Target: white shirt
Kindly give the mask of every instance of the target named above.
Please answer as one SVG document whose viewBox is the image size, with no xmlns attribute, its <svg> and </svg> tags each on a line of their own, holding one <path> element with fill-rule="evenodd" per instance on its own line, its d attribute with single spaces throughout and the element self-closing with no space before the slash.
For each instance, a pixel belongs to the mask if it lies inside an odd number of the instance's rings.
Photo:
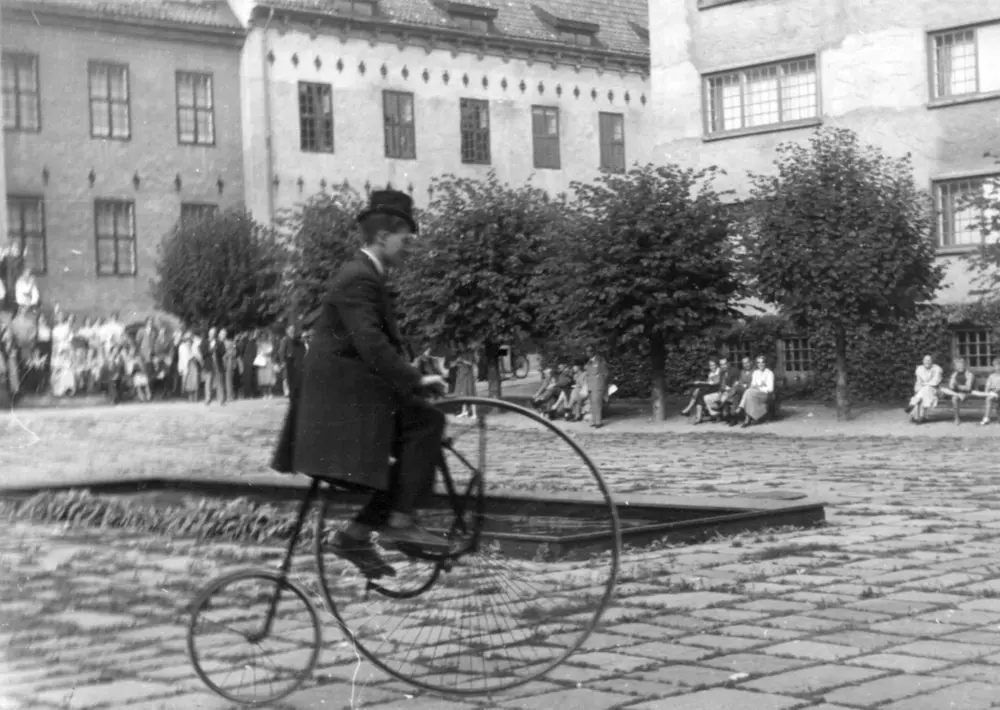
<svg viewBox="0 0 1000 710">
<path fill-rule="evenodd" d="M 110 322 L 110 321 L 102 325 L 99 336 L 106 345 L 116 344 L 121 338 L 124 332 L 124 328 L 119 322 Z"/>
<path fill-rule="evenodd" d="M 182 375 L 186 374 L 190 362 L 193 356 L 191 343 L 182 340 L 178 348 L 178 372 Z"/>
<path fill-rule="evenodd" d="M 39 301 L 39 292 L 35 282 L 26 280 L 22 277 L 17 280 L 15 290 L 17 305 L 23 307 L 32 307 L 37 305 Z"/>
<path fill-rule="evenodd" d="M 769 369 L 761 370 L 755 369 L 752 376 L 751 387 L 756 388 L 766 393 L 771 393 L 774 389 L 774 373 Z"/>
<path fill-rule="evenodd" d="M 379 275 L 384 276 L 385 274 L 385 269 L 381 261 L 377 258 L 373 252 L 366 248 L 362 248 L 361 250 L 373 263 Z"/>
</svg>

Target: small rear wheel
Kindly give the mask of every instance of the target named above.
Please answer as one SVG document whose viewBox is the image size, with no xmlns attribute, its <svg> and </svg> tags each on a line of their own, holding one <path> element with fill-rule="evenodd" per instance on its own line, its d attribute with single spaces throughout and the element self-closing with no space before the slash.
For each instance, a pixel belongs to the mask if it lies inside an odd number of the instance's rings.
<svg viewBox="0 0 1000 710">
<path fill-rule="evenodd" d="M 253 707 L 273 704 L 295 691 L 311 674 L 317 663 L 321 645 L 321 627 L 316 609 L 306 593 L 297 585 L 273 572 L 262 570 L 242 570 L 213 581 L 194 601 L 188 629 L 188 652 L 196 674 L 215 693 L 229 701 Z"/>
</svg>

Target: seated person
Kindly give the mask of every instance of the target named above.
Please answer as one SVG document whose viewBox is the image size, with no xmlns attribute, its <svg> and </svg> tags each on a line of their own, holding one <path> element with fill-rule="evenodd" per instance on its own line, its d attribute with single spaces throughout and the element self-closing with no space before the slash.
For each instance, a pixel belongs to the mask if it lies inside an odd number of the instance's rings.
<svg viewBox="0 0 1000 710">
<path fill-rule="evenodd" d="M 570 404 L 570 398 L 575 382 L 574 370 L 570 365 L 562 365 L 556 378 L 555 387 L 555 400 L 549 407 L 548 414 L 551 419 L 569 410 Z"/>
<path fill-rule="evenodd" d="M 768 404 L 772 398 L 775 390 L 774 373 L 766 366 L 766 359 L 759 355 L 756 359 L 756 368 L 753 373 L 750 385 L 743 393 L 739 406 L 739 410 L 744 416 L 743 427 L 748 427 L 761 421 L 766 415 L 768 411 Z"/>
<path fill-rule="evenodd" d="M 960 423 L 960 405 L 972 393 L 975 380 L 973 373 L 966 368 L 965 361 L 961 358 L 956 358 L 953 363 L 954 369 L 947 387 L 940 388 L 940 393 L 951 397 L 954 414 L 954 420 L 956 425 Z"/>
<path fill-rule="evenodd" d="M 543 368 L 541 385 L 532 398 L 532 403 L 537 409 L 541 410 L 545 402 L 549 400 L 555 387 L 555 369 L 552 367 Z"/>
<path fill-rule="evenodd" d="M 587 376 L 585 368 L 586 362 L 577 361 L 573 368 L 574 378 L 574 385 L 569 396 L 569 411 L 568 418 L 572 421 L 582 421 L 584 414 L 584 407 L 587 403 L 589 399 L 589 390 L 587 380 Z"/>
<path fill-rule="evenodd" d="M 941 383 L 943 376 L 942 368 L 933 362 L 932 356 L 928 355 L 923 358 L 922 364 L 916 368 L 915 373 L 914 395 L 909 402 L 905 410 L 910 416 L 911 423 L 921 423 L 926 421 L 926 410 L 937 407 L 938 397 L 938 389 Z"/>
<path fill-rule="evenodd" d="M 723 404 L 731 398 L 740 379 L 740 373 L 738 369 L 730 366 L 726 357 L 719 357 L 719 364 L 720 378 L 718 391 L 706 394 L 701 398 L 702 400 L 696 407 L 695 424 L 700 423 L 706 415 L 714 421 L 722 414 Z"/>
<path fill-rule="evenodd" d="M 697 406 L 703 403 L 701 398 L 707 394 L 719 391 L 719 384 L 721 377 L 721 372 L 718 361 L 714 358 L 708 359 L 708 374 L 706 380 L 699 380 L 694 382 L 690 401 L 686 408 L 682 411 L 682 416 L 687 416 Z"/>
<path fill-rule="evenodd" d="M 984 398 L 985 400 L 984 416 L 979 426 L 984 426 L 990 424 L 992 410 L 995 402 L 1000 401 L 1000 358 L 997 358 L 992 361 L 992 370 L 985 383 L 983 390 L 979 391 L 972 391 L 972 396 Z"/>
</svg>

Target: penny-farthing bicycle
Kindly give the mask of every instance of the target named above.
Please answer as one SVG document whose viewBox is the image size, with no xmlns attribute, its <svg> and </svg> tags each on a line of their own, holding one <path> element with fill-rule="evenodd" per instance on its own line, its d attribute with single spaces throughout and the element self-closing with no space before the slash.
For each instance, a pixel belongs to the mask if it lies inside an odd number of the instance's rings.
<svg viewBox="0 0 1000 710">
<path fill-rule="evenodd" d="M 438 403 L 450 415 L 437 487 L 442 505 L 421 515 L 425 525 L 451 539 L 451 552 L 434 556 L 415 549 L 382 552 L 397 574 L 371 581 L 327 550 L 333 533 L 350 519 L 339 490 L 315 478 L 301 505 L 280 570 L 244 569 L 213 580 L 194 601 L 188 631 L 188 651 L 197 675 L 216 693 L 231 701 L 252 706 L 273 703 L 295 691 L 313 672 L 320 660 L 321 623 L 310 593 L 289 577 L 297 542 L 312 509 L 316 506 L 314 545 L 320 594 L 350 643 L 327 649 L 321 670 L 333 678 L 352 678 L 362 656 L 383 672 L 424 690 L 455 695 L 486 695 L 510 689 L 550 672 L 583 645 L 612 598 L 619 562 L 620 532 L 616 509 L 604 480 L 582 448 L 554 424 L 526 409 L 503 401 L 481 398 L 451 398 Z M 555 509 L 569 497 L 588 499 L 592 514 L 584 521 L 557 517 Z M 585 552 L 561 557 L 545 537 L 587 545 Z M 477 408 L 475 416 L 455 416 L 465 406 Z"/>
</svg>

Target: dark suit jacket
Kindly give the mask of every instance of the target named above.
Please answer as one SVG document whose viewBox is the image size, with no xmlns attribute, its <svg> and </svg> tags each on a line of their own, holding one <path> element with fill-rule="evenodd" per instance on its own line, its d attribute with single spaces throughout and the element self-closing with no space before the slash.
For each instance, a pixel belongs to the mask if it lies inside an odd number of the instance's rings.
<svg viewBox="0 0 1000 710">
<path fill-rule="evenodd" d="M 223 370 L 223 357 L 225 353 L 225 345 L 220 340 L 216 340 L 213 347 L 210 343 L 209 338 L 202 339 L 200 347 L 200 352 L 205 369 L 210 369 L 216 374 L 220 374 Z"/>
<path fill-rule="evenodd" d="M 382 490 L 388 489 L 389 459 L 395 439 L 397 413 L 401 403 L 417 394 L 421 378 L 419 371 L 408 362 L 392 310 L 386 281 L 366 254 L 361 253 L 344 266 L 333 280 L 312 323 L 313 339 L 304 360 L 300 392 L 292 399 L 271 467 L 278 471 L 300 473 Z"/>
</svg>

